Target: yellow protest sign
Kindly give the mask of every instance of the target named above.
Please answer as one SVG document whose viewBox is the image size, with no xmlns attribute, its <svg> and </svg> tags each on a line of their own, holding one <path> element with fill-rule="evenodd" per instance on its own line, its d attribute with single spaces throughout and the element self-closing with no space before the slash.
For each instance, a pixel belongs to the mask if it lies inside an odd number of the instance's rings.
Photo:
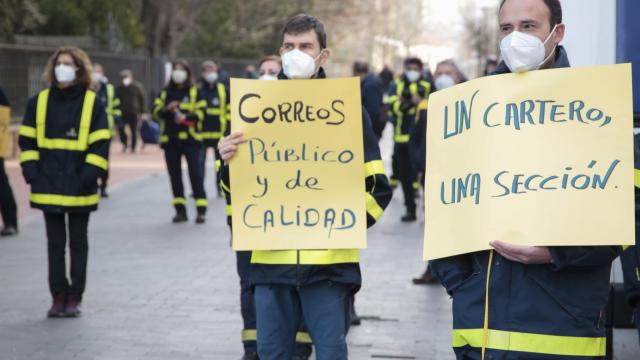
<svg viewBox="0 0 640 360">
<path fill-rule="evenodd" d="M 362 119 L 359 83 L 357 78 L 269 81 L 238 79 L 231 79 L 231 132 L 242 132 L 247 142 L 241 145 L 230 162 L 230 178 L 232 207 L 233 249 L 240 250 L 331 249 L 353 249 L 366 247 L 366 216 L 363 173 L 364 165 Z"/>
<path fill-rule="evenodd" d="M 10 140 L 9 136 L 10 118 L 11 108 L 7 106 L 0 105 L 0 157 L 4 158 L 8 156 L 10 151 Z"/>
<path fill-rule="evenodd" d="M 434 93 L 430 98 L 427 136 L 426 204 L 424 259 L 428 260 L 489 249 L 489 241 L 498 240 L 525 245 L 554 246 L 627 245 L 634 244 L 633 125 L 631 65 L 626 64 L 590 68 L 558 69 L 485 77 Z"/>
</svg>

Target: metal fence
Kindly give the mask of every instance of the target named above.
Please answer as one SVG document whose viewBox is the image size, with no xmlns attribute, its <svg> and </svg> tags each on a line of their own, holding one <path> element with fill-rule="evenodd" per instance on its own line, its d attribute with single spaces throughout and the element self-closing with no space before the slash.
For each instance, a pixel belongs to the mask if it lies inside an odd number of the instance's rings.
<svg viewBox="0 0 640 360">
<path fill-rule="evenodd" d="M 12 107 L 12 117 L 16 122 L 21 120 L 28 99 L 47 85 L 42 76 L 47 62 L 56 47 L 4 44 L 0 44 L 0 85 L 8 97 Z M 119 80 L 119 72 L 123 69 L 129 69 L 133 72 L 134 78 L 143 85 L 147 96 L 147 105 L 153 104 L 152 100 L 163 86 L 166 78 L 165 71 L 165 64 L 171 59 L 165 58 L 152 58 L 141 55 L 126 55 L 97 51 L 88 51 L 92 61 L 102 64 L 106 76 L 113 82 L 117 84 Z M 222 64 L 224 70 L 232 76 L 240 76 L 248 64 L 256 62 L 250 60 L 222 59 L 218 62 Z M 205 58 L 185 57 L 191 63 L 195 73 L 198 74 L 199 64 Z"/>
</svg>

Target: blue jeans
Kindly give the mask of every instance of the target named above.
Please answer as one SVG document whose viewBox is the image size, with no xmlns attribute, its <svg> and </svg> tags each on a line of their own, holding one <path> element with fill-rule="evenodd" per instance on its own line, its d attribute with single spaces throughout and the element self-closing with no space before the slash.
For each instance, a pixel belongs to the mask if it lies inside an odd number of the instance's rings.
<svg viewBox="0 0 640 360">
<path fill-rule="evenodd" d="M 255 285 L 255 301 L 257 316 L 257 332 L 258 354 L 261 360 L 273 360 L 290 359 L 294 354 L 296 335 L 302 318 L 305 323 L 315 347 L 317 360 L 342 360 L 347 359 L 347 352 L 346 337 L 350 323 L 349 307 L 352 285 L 324 281 L 298 287 L 290 285 Z"/>
</svg>

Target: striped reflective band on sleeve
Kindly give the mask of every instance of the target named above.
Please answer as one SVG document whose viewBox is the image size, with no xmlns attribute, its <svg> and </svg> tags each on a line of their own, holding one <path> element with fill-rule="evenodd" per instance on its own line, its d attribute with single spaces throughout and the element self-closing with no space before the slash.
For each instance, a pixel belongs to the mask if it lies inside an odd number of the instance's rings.
<svg viewBox="0 0 640 360">
<path fill-rule="evenodd" d="M 241 337 L 242 342 L 252 341 L 256 341 L 257 339 L 257 333 L 255 329 L 244 329 L 246 330 L 242 330 Z"/>
<path fill-rule="evenodd" d="M 104 170 L 108 170 L 108 160 L 101 156 L 94 154 L 91 153 L 86 155 L 86 163 L 93 165 Z"/>
<path fill-rule="evenodd" d="M 385 171 L 384 166 L 382 160 L 373 160 L 375 161 L 370 161 L 366 163 L 365 164 L 365 178 L 376 174 L 385 174 Z"/>
<path fill-rule="evenodd" d="M 299 250 L 299 264 L 306 265 L 326 265 L 344 263 L 359 263 L 359 253 L 357 249 L 337 249 L 335 250 Z M 296 250 L 267 250 L 265 251 L 257 250 L 252 251 L 251 263 L 279 265 L 292 265 L 298 263 L 298 255 Z"/>
<path fill-rule="evenodd" d="M 634 183 L 635 187 L 640 188 L 640 169 L 634 169 Z"/>
<path fill-rule="evenodd" d="M 109 140 L 111 137 L 111 131 L 107 129 L 101 129 L 90 133 L 88 137 L 88 144 L 90 145 L 98 141 L 103 140 Z"/>
<path fill-rule="evenodd" d="M 31 194 L 30 201 L 37 204 L 46 205 L 56 205 L 60 206 L 75 207 L 92 206 L 98 204 L 99 198 L 97 194 L 86 196 L 70 196 L 55 194 Z"/>
<path fill-rule="evenodd" d="M 35 150 L 27 150 L 29 151 L 25 151 L 21 152 L 20 157 L 20 162 L 23 163 L 29 161 L 36 161 L 40 159 L 40 155 L 39 151 Z"/>
<path fill-rule="evenodd" d="M 221 188 L 225 191 L 229 193 L 231 193 L 230 189 L 225 182 L 221 179 L 219 183 L 220 183 Z"/>
<path fill-rule="evenodd" d="M 571 356 L 598 357 L 605 356 L 606 352 L 606 337 L 581 337 L 561 336 L 496 330 L 488 329 L 487 349 L 545 354 L 561 356 Z M 482 341 L 483 329 L 453 329 L 452 346 L 457 347 L 469 346 L 479 348 L 482 346 Z"/>
<path fill-rule="evenodd" d="M 24 125 L 21 125 L 19 129 L 19 135 L 22 136 L 30 138 L 36 138 L 36 128 Z"/>
<path fill-rule="evenodd" d="M 383 210 L 379 205 L 376 200 L 370 193 L 366 193 L 365 195 L 366 199 L 366 205 L 367 213 L 377 221 L 381 216 L 383 212 Z"/>
<path fill-rule="evenodd" d="M 232 206 L 230 205 L 226 205 L 226 214 L 227 216 L 231 216 L 232 214 Z"/>
</svg>

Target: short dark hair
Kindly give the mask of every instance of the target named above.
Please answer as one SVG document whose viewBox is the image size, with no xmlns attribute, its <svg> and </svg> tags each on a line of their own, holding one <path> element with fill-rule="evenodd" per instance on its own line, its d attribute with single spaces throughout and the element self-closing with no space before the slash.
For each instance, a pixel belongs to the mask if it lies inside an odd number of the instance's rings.
<svg viewBox="0 0 640 360">
<path fill-rule="evenodd" d="M 557 25 L 562 23 L 562 8 L 560 0 L 543 0 L 545 4 L 550 10 L 550 27 L 552 28 Z M 502 0 L 500 5 L 499 10 L 501 10 L 507 0 Z"/>
<path fill-rule="evenodd" d="M 313 16 L 305 14 L 299 14 L 288 20 L 282 31 L 283 36 L 286 34 L 295 35 L 313 30 L 316 33 L 321 49 L 327 48 L 327 37 L 324 25 L 319 19 Z"/>
<path fill-rule="evenodd" d="M 423 67 L 423 63 L 419 58 L 415 57 L 409 57 L 404 60 L 404 66 L 406 67 L 412 64 L 414 64 L 418 66 L 421 70 Z"/>
<path fill-rule="evenodd" d="M 369 67 L 367 62 L 361 61 L 355 61 L 353 64 L 353 73 L 358 74 L 367 74 L 369 71 Z"/>
</svg>

